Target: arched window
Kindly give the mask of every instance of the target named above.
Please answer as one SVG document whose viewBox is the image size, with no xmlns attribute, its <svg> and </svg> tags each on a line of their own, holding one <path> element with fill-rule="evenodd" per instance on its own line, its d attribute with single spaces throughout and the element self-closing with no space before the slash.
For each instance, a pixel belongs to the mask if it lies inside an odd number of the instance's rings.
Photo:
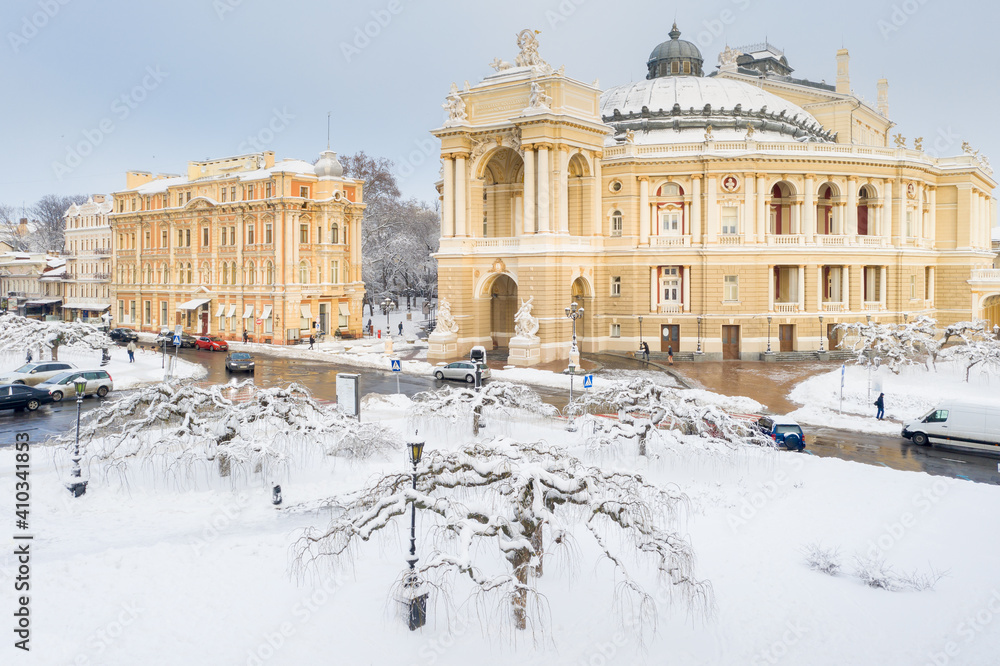
<svg viewBox="0 0 1000 666">
<path fill-rule="evenodd" d="M 232 286 L 237 284 L 237 267 L 236 262 L 230 263 L 230 277 Z"/>
<path fill-rule="evenodd" d="M 178 262 L 177 269 L 177 278 L 176 282 L 179 284 L 183 284 L 184 280 L 183 264 Z"/>
<path fill-rule="evenodd" d="M 303 260 L 299 266 L 299 284 L 309 284 L 309 266 L 308 262 Z"/>
<path fill-rule="evenodd" d="M 186 280 L 187 284 L 193 284 L 193 274 L 192 267 L 191 263 L 187 263 L 186 268 Z"/>
<path fill-rule="evenodd" d="M 256 270 L 255 263 L 251 261 L 247 267 L 247 284 L 252 285 L 256 284 L 256 277 L 255 272 Z"/>
<path fill-rule="evenodd" d="M 330 238 L 331 238 L 330 242 L 333 244 L 339 244 L 339 227 L 335 222 L 331 227 Z"/>
<path fill-rule="evenodd" d="M 623 232 L 623 217 L 621 211 L 615 210 L 611 216 L 611 236 L 622 236 Z"/>
<path fill-rule="evenodd" d="M 267 285 L 274 285 L 274 268 L 272 263 L 269 260 L 266 265 L 266 275 L 265 277 Z"/>
<path fill-rule="evenodd" d="M 228 276 L 228 265 L 223 261 L 221 272 L 221 285 L 229 285 Z"/>
</svg>

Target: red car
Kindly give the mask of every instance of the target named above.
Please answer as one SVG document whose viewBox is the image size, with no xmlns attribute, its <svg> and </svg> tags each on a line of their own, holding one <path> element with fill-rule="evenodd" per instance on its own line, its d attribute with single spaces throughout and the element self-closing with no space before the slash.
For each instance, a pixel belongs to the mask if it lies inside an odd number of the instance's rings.
<svg viewBox="0 0 1000 666">
<path fill-rule="evenodd" d="M 197 349 L 213 351 L 228 351 L 228 344 L 220 338 L 212 336 L 203 336 L 197 338 L 195 341 L 195 345 Z"/>
</svg>

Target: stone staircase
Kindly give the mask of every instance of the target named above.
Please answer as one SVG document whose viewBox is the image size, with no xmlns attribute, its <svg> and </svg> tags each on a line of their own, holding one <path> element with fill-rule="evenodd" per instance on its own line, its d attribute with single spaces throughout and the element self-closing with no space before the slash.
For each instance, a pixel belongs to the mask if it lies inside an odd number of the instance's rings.
<svg viewBox="0 0 1000 666">
<path fill-rule="evenodd" d="M 819 351 L 794 351 L 790 352 L 774 352 L 775 362 L 791 362 L 814 361 L 820 360 Z M 850 351 L 838 350 L 827 352 L 830 362 L 844 362 L 854 358 L 854 354 Z"/>
</svg>

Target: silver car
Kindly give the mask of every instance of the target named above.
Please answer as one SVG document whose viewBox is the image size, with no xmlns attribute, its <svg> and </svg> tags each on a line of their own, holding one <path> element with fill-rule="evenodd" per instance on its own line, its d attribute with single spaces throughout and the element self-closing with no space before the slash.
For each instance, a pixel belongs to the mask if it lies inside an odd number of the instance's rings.
<svg viewBox="0 0 1000 666">
<path fill-rule="evenodd" d="M 86 380 L 86 387 L 84 395 L 97 395 L 103 398 L 114 389 L 113 380 L 108 372 L 104 370 L 86 370 L 82 371 L 72 371 L 59 374 L 42 383 L 38 384 L 36 388 L 48 391 L 54 402 L 59 402 L 67 397 L 71 398 L 76 396 L 75 383 L 76 379 L 81 376 Z"/>
<path fill-rule="evenodd" d="M 476 368 L 477 364 L 471 360 L 451 363 L 434 369 L 433 375 L 439 380 L 449 379 L 464 381 L 471 384 L 475 382 Z M 484 364 L 478 364 L 481 370 L 483 380 L 489 379 L 491 376 L 490 368 Z"/>
<path fill-rule="evenodd" d="M 54 361 L 40 362 L 28 363 L 15 370 L 3 374 L 0 378 L 0 384 L 18 384 L 34 386 L 48 380 L 57 375 L 70 370 L 75 370 L 76 366 L 71 363 Z"/>
</svg>

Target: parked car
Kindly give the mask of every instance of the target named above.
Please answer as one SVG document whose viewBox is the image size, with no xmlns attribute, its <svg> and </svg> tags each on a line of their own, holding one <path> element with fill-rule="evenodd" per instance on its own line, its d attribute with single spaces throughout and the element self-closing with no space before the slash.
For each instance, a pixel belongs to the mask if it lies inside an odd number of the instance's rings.
<svg viewBox="0 0 1000 666">
<path fill-rule="evenodd" d="M 114 388 L 113 380 L 108 372 L 104 370 L 84 370 L 80 371 L 70 371 L 61 373 L 37 385 L 38 390 L 47 390 L 53 402 L 60 402 L 65 397 L 76 397 L 75 383 L 78 377 L 83 376 L 87 383 L 84 395 L 91 395 L 95 394 L 103 398 Z"/>
<path fill-rule="evenodd" d="M 9 409 L 35 411 L 43 404 L 47 404 L 53 401 L 48 392 L 29 386 L 17 384 L 13 385 L 0 385 L 0 409 Z"/>
<path fill-rule="evenodd" d="M 139 339 L 138 335 L 134 330 L 127 328 L 116 328 L 109 331 L 109 336 L 113 341 L 126 344 L 129 342 L 137 342 Z"/>
<path fill-rule="evenodd" d="M 789 450 L 801 451 L 805 448 L 803 431 L 800 425 L 787 417 L 773 416 L 772 417 L 764 416 L 758 420 L 757 425 L 764 434 L 770 437 L 779 445 Z"/>
<path fill-rule="evenodd" d="M 225 362 L 226 370 L 230 372 L 241 371 L 247 371 L 253 373 L 255 370 L 255 361 L 250 353 L 242 352 L 233 352 L 228 355 Z"/>
<path fill-rule="evenodd" d="M 220 338 L 213 336 L 203 336 L 196 338 L 195 343 L 196 348 L 204 350 L 215 351 L 228 351 L 228 344 Z"/>
<path fill-rule="evenodd" d="M 434 369 L 433 374 L 438 380 L 451 379 L 464 381 L 471 384 L 475 382 L 476 368 L 477 364 L 471 361 L 463 361 L 451 363 Z M 484 364 L 479 364 L 482 374 L 482 379 L 485 380 L 491 378 L 491 373 L 489 367 Z"/>
<path fill-rule="evenodd" d="M 4 373 L 0 377 L 0 384 L 17 384 L 34 386 L 68 370 L 75 370 L 76 366 L 71 363 L 55 361 L 28 363 L 15 370 Z"/>
<path fill-rule="evenodd" d="M 967 450 L 1000 453 L 1000 410 L 994 405 L 955 400 L 943 402 L 919 419 L 905 424 L 902 430 L 902 436 L 921 446 L 927 446 L 933 443 Z"/>
<path fill-rule="evenodd" d="M 158 347 L 165 345 L 169 347 L 173 347 L 173 333 L 161 333 L 156 338 L 155 343 Z M 196 348 L 196 338 L 186 333 L 181 333 L 181 348 Z"/>
</svg>

